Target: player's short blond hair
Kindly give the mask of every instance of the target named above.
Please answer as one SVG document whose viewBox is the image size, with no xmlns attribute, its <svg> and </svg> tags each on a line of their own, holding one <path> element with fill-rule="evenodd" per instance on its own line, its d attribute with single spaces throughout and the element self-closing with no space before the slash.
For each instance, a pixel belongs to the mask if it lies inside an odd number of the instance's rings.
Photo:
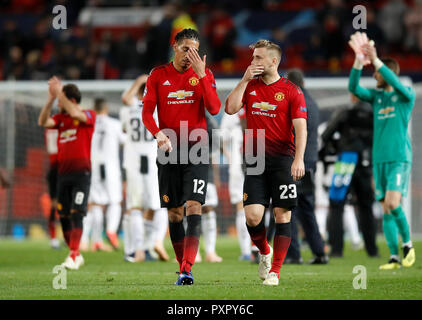
<svg viewBox="0 0 422 320">
<path fill-rule="evenodd" d="M 273 42 L 268 40 L 259 40 L 255 43 L 250 45 L 249 48 L 253 49 L 260 48 L 265 48 L 268 50 L 270 50 L 276 53 L 280 63 L 281 59 L 282 53 L 280 46 Z"/>
</svg>

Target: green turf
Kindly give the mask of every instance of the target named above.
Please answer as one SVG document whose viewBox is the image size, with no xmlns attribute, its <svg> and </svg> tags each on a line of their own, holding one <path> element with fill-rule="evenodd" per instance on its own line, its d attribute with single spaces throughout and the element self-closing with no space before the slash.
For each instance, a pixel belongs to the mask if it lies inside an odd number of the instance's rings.
<svg viewBox="0 0 422 320">
<path fill-rule="evenodd" d="M 331 259 L 329 265 L 322 266 L 302 265 L 283 265 L 279 287 L 264 287 L 257 274 L 257 265 L 238 261 L 239 251 L 236 238 L 221 237 L 217 243 L 217 251 L 225 260 L 220 264 L 198 263 L 193 267 L 195 286 L 174 286 L 178 264 L 174 262 L 147 262 L 134 264 L 123 262 L 123 252 L 84 253 L 86 264 L 79 271 L 67 271 L 67 290 L 55 290 L 52 285 L 54 277 L 53 267 L 63 261 L 67 254 L 65 249 L 57 251 L 50 249 L 47 241 L 17 242 L 6 240 L 0 240 L 0 299 L 160 299 L 164 300 L 205 299 L 345 299 L 422 299 L 422 264 L 418 259 L 413 267 L 390 271 L 381 271 L 377 268 L 389 258 L 385 243 L 380 241 L 381 258 L 368 258 L 364 251 L 353 251 L 347 246 L 344 259 Z M 354 290 L 353 285 L 353 268 L 357 265 L 364 265 L 367 270 L 367 290 Z M 414 242 L 417 256 L 422 252 L 422 242 Z M 309 250 L 303 250 L 303 258 L 307 261 L 311 256 Z M 174 254 L 167 239 L 166 246 L 173 259 Z"/>
</svg>

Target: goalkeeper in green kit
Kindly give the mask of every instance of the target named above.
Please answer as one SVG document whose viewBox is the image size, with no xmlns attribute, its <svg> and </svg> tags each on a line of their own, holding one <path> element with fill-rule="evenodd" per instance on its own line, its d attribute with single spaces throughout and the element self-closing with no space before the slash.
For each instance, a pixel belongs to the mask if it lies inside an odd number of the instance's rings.
<svg viewBox="0 0 422 320">
<path fill-rule="evenodd" d="M 379 269 L 386 270 L 412 266 L 415 261 L 415 251 L 411 244 L 409 227 L 405 214 L 401 206 L 401 198 L 407 195 L 412 158 L 412 150 L 409 136 L 407 132 L 412 110 L 415 102 L 415 91 L 410 87 L 403 86 L 398 77 L 400 67 L 395 60 L 389 58 L 380 60 L 377 55 L 373 40 L 369 41 L 365 33 L 357 32 L 351 36 L 349 44 L 357 55 L 349 79 L 349 90 L 360 99 L 368 102 L 372 105 L 374 116 L 373 161 L 373 169 L 375 184 L 375 192 L 377 200 L 381 202 L 383 209 L 383 229 L 391 256 L 387 264 L 381 265 Z M 363 66 L 371 63 L 375 67 L 374 77 L 377 82 L 377 89 L 372 89 L 363 88 L 358 84 Z M 403 246 L 403 259 L 400 263 L 398 233 L 401 237 Z"/>
</svg>

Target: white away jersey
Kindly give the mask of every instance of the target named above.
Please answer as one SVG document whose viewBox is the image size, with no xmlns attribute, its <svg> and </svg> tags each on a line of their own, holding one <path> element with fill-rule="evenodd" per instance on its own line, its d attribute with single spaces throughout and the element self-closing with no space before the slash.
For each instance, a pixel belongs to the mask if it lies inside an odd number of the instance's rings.
<svg viewBox="0 0 422 320">
<path fill-rule="evenodd" d="M 119 151 L 119 145 L 124 143 L 126 139 L 125 135 L 122 130 L 119 121 L 107 115 L 97 115 L 96 120 L 95 128 L 92 139 L 91 150 L 91 161 L 92 165 L 106 164 L 111 167 L 120 168 Z"/>
<path fill-rule="evenodd" d="M 142 119 L 142 111 L 143 103 L 138 99 L 134 98 L 131 106 L 121 108 L 120 113 L 120 117 L 121 125 L 127 136 L 124 148 L 124 168 L 127 168 L 133 164 L 139 165 L 139 161 L 140 155 L 146 155 L 155 159 L 157 155 L 157 145 L 156 140 L 143 124 Z M 154 119 L 158 124 L 157 110 L 154 113 Z"/>
<path fill-rule="evenodd" d="M 222 130 L 223 140 L 226 145 L 227 143 L 227 151 L 230 152 L 231 159 L 230 160 L 230 164 L 242 164 L 242 152 L 243 134 L 240 119 L 238 114 L 231 115 L 224 113 L 222 119 L 220 129 Z"/>
</svg>

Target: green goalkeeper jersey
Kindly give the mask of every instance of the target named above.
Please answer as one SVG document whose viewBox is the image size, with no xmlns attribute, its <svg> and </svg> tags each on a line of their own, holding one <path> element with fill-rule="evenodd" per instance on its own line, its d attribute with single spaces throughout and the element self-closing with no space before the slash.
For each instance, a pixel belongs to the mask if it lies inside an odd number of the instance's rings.
<svg viewBox="0 0 422 320">
<path fill-rule="evenodd" d="M 396 74 L 384 64 L 378 71 L 387 83 L 393 87 L 393 91 L 389 92 L 382 89 L 370 89 L 364 88 L 359 85 L 359 81 L 361 74 L 361 70 L 352 68 L 349 79 L 349 90 L 361 100 L 369 102 L 372 106 L 374 114 L 373 153 L 373 163 L 398 162 L 412 162 L 412 152 L 410 139 L 408 133 L 408 126 L 415 101 L 415 92 L 411 87 L 407 87 L 402 84 Z"/>
</svg>

